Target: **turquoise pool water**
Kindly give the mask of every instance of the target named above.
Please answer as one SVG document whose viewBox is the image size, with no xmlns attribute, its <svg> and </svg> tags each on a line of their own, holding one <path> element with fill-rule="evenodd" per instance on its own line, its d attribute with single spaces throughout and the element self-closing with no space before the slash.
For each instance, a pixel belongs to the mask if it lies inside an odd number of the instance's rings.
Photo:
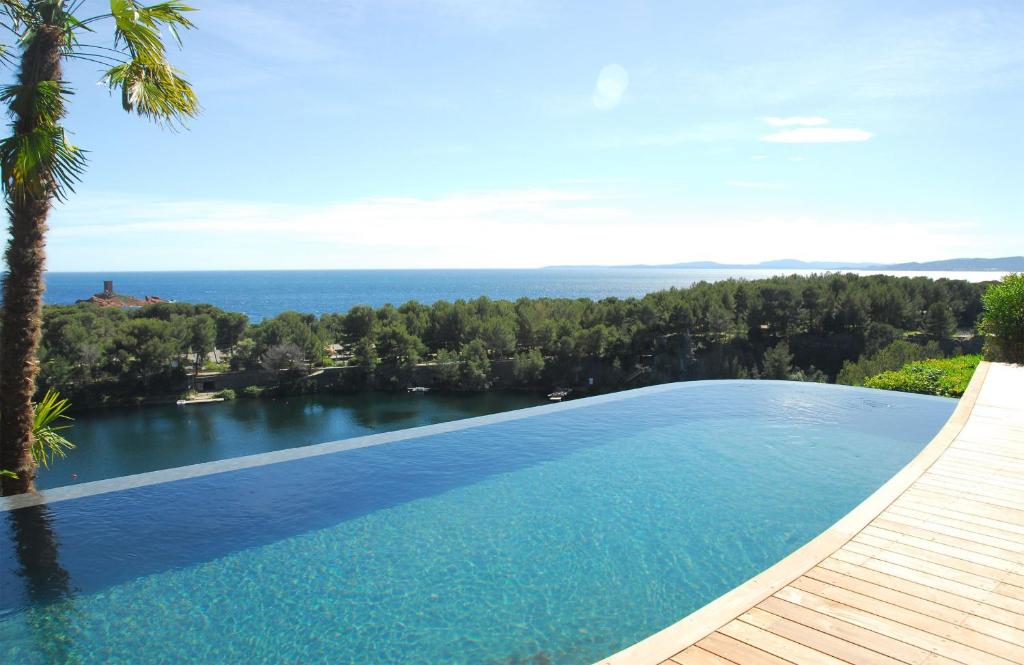
<svg viewBox="0 0 1024 665">
<path fill-rule="evenodd" d="M 6 511 L 0 529 L 0 662 L 173 663 L 587 663 L 603 657 L 681 618 L 799 547 L 855 506 L 914 456 L 951 414 L 955 400 L 832 386 L 776 382 L 729 381 L 676 384 L 398 433 L 359 443 L 389 442 L 246 468 L 158 483 Z"/>
</svg>

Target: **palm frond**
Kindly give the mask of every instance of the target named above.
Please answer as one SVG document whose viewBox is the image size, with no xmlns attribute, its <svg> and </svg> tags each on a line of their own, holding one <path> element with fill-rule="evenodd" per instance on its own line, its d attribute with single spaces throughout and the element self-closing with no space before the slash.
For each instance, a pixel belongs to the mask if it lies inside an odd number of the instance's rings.
<svg viewBox="0 0 1024 665">
<path fill-rule="evenodd" d="M 127 111 L 132 111 L 157 122 L 165 122 L 179 120 L 197 115 L 199 111 L 198 100 L 190 83 L 182 77 L 182 73 L 165 61 L 152 63 L 136 58 L 129 62 L 111 68 L 107 73 L 104 80 L 111 89 L 120 89 L 122 98 L 122 106 Z"/>
<path fill-rule="evenodd" d="M 69 450 L 75 448 L 74 444 L 65 438 L 60 432 L 69 429 L 71 425 L 58 423 L 73 420 L 65 414 L 71 405 L 69 400 L 60 397 L 59 393 L 53 389 L 49 389 L 42 400 L 34 405 L 33 440 L 31 453 L 35 461 L 45 468 L 56 458 L 64 458 Z"/>
<path fill-rule="evenodd" d="M 70 93 L 66 88 L 63 82 L 47 80 L 40 82 L 33 86 L 22 84 L 14 84 L 0 88 L 0 101 L 9 106 L 11 111 L 21 117 L 33 117 L 38 124 L 56 124 L 64 114 L 64 96 Z"/>
<path fill-rule="evenodd" d="M 0 9 L 11 21 L 13 25 L 11 27 L 16 30 L 22 25 L 31 21 L 31 11 L 29 6 L 22 0 L 0 0 Z"/>
<path fill-rule="evenodd" d="M 51 188 L 58 201 L 65 199 L 79 180 L 85 167 L 85 151 L 72 145 L 64 129 L 56 124 L 63 112 L 62 99 L 67 91 L 59 81 L 42 81 L 30 91 L 21 86 L 9 86 L 0 90 L 0 97 L 9 103 L 12 109 L 22 106 L 32 109 L 40 120 L 35 126 L 25 131 L 15 131 L 0 141 L 0 176 L 3 180 L 3 192 L 12 199 L 45 196 Z"/>
<path fill-rule="evenodd" d="M 123 108 L 160 123 L 173 123 L 197 115 L 199 111 L 198 100 L 190 83 L 166 59 L 164 43 L 160 31 L 161 27 L 167 27 L 180 44 L 177 28 L 191 29 L 195 27 L 186 14 L 195 9 L 177 0 L 170 0 L 147 6 L 143 6 L 135 0 L 110 0 L 111 14 L 115 22 L 115 47 L 122 49 L 130 56 L 128 62 L 120 63 L 107 70 L 104 79 L 109 88 L 120 90 Z"/>
<path fill-rule="evenodd" d="M 10 66 L 15 66 L 17 62 L 16 58 L 12 55 L 11 48 L 5 44 L 0 44 L 0 61 Z"/>
<path fill-rule="evenodd" d="M 125 47 L 134 59 L 138 58 L 151 62 L 162 60 L 166 51 L 160 33 L 160 26 L 167 26 L 179 43 L 178 27 L 189 29 L 195 27 L 185 14 L 195 10 L 184 3 L 172 0 L 148 6 L 144 6 L 133 0 L 110 0 L 111 12 L 115 22 L 115 45 Z"/>
</svg>

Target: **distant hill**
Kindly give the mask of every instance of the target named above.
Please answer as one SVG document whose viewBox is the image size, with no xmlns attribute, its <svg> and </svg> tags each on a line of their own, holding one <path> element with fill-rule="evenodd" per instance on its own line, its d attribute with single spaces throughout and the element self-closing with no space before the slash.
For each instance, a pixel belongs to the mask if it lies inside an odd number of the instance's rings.
<svg viewBox="0 0 1024 665">
<path fill-rule="evenodd" d="M 862 262 L 803 261 L 795 259 L 786 259 L 767 261 L 754 264 L 731 264 L 708 261 L 685 262 L 669 264 L 640 264 L 611 266 L 603 265 L 569 265 L 549 266 L 545 268 L 615 268 L 688 269 L 787 269 L 832 270 L 955 271 L 979 271 L 1024 272 L 1024 256 L 998 258 L 961 258 L 924 262 L 917 262 L 894 264 L 885 264 Z"/>
<path fill-rule="evenodd" d="M 878 264 L 868 263 L 830 262 L 807 262 L 794 259 L 783 259 L 751 264 L 736 264 L 707 261 L 684 262 L 669 264 L 656 264 L 606 265 L 566 265 L 546 266 L 545 268 L 559 269 L 572 268 L 643 268 L 698 269 L 818 269 L 827 270 L 850 269 L 864 269 L 874 267 Z"/>
<path fill-rule="evenodd" d="M 953 271 L 997 271 L 1020 272 L 1024 271 L 1024 255 L 1015 257 L 995 258 L 961 258 L 924 262 L 915 262 L 885 265 L 885 268 L 892 270 L 930 270 Z"/>
</svg>

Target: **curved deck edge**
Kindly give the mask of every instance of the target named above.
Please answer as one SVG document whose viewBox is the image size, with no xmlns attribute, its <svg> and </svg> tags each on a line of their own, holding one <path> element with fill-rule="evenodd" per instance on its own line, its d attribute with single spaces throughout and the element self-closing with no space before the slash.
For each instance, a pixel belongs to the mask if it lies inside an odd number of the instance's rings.
<svg viewBox="0 0 1024 665">
<path fill-rule="evenodd" d="M 858 534 L 915 483 L 942 455 L 958 436 L 970 417 L 986 379 L 991 363 L 983 361 L 976 370 L 965 392 L 947 422 L 917 456 L 870 496 L 821 534 L 779 562 L 668 627 L 600 661 L 596 665 L 623 665 L 627 663 L 661 663 L 713 633 L 799 578 L 830 556 Z"/>
</svg>

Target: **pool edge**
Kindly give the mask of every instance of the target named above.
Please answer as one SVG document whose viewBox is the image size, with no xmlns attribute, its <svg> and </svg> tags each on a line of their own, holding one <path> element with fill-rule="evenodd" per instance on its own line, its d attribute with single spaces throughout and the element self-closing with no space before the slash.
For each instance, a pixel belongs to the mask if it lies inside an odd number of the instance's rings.
<svg viewBox="0 0 1024 665">
<path fill-rule="evenodd" d="M 623 665 L 627 663 L 662 663 L 721 628 L 802 576 L 847 543 L 872 522 L 920 478 L 943 454 L 955 440 L 969 420 L 992 363 L 982 362 L 975 371 L 968 386 L 950 417 L 938 432 L 912 460 L 877 490 L 831 526 L 806 544 L 777 563 L 671 625 L 599 661 L 594 665 Z"/>
<path fill-rule="evenodd" d="M 620 401 L 673 390 L 682 390 L 710 384 L 741 383 L 795 383 L 789 381 L 734 379 L 714 379 L 665 383 L 581 398 L 564 402 L 544 404 L 490 414 L 318 443 L 152 471 L 136 474 L 50 488 L 13 496 L 0 496 L 0 513 L 38 505 L 48 505 L 69 500 L 133 489 L 204 476 L 229 472 L 389 443 L 431 436 L 610 402 Z M 888 391 L 836 384 L 812 384 L 826 386 L 831 389 L 876 393 Z M 949 399 L 903 392 L 904 397 L 926 399 Z"/>
<path fill-rule="evenodd" d="M 562 411 L 572 410 L 596 404 L 630 399 L 675 389 L 687 388 L 712 382 L 717 383 L 739 380 L 701 380 L 697 381 L 659 384 L 556 403 L 543 404 L 484 415 L 318 443 L 164 469 L 40 490 L 12 496 L 0 496 L 0 513 L 38 505 L 47 505 L 69 500 L 245 469 L 400 441 L 426 437 Z"/>
</svg>

